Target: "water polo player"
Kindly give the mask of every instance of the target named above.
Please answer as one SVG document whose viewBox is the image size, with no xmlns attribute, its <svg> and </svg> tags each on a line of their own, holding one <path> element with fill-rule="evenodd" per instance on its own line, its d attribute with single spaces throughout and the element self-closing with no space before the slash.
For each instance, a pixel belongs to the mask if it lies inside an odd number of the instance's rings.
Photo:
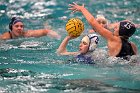
<svg viewBox="0 0 140 93">
<path fill-rule="evenodd" d="M 79 11 L 82 12 L 82 13 L 92 27 L 92 28 L 96 29 L 96 33 L 97 32 L 107 40 L 108 51 L 108 55 L 110 56 L 117 57 L 121 57 L 126 59 L 127 55 L 128 56 L 136 55 L 138 50 L 137 49 L 136 45 L 133 43 L 128 41 L 131 36 L 133 35 L 136 30 L 135 26 L 132 22 L 128 21 L 124 21 L 116 23 L 114 27 L 114 32 L 112 32 L 105 28 L 100 25 L 94 17 L 84 6 L 84 4 L 81 6 L 76 3 L 72 3 L 74 4 L 69 4 L 70 7 L 72 7 L 68 9 L 73 10 L 73 12 Z"/>
<path fill-rule="evenodd" d="M 81 41 L 80 45 L 79 46 L 79 51 L 75 52 L 68 52 L 66 48 L 67 44 L 68 44 L 69 40 L 73 39 L 73 37 L 68 35 L 69 36 L 66 36 L 62 42 L 57 50 L 57 53 L 61 55 L 75 55 L 76 56 L 76 60 L 81 62 L 81 61 L 85 63 L 94 63 L 92 61 L 94 60 L 91 54 L 93 53 L 97 46 L 99 39 L 97 35 L 95 34 L 90 34 L 85 36 L 84 36 L 82 40 Z"/>
<path fill-rule="evenodd" d="M 9 22 L 9 30 L 11 31 L 7 32 L 6 32 L 0 35 L 0 39 L 6 40 L 9 39 L 14 39 L 20 37 L 38 37 L 48 35 L 55 38 L 59 38 L 60 36 L 55 32 L 51 30 L 47 29 L 32 30 L 24 31 L 24 25 L 22 20 L 20 20 L 22 19 L 18 17 L 13 17 L 11 20 L 10 24 Z"/>
</svg>

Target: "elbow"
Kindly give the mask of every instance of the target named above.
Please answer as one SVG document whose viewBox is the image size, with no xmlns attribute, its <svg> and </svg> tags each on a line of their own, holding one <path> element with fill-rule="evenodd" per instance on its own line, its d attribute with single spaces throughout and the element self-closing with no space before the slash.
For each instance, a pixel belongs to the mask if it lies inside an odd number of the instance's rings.
<svg viewBox="0 0 140 93">
<path fill-rule="evenodd" d="M 46 28 L 43 32 L 44 35 L 47 35 L 50 31 L 47 29 Z"/>
<path fill-rule="evenodd" d="M 66 50 L 57 49 L 56 51 L 57 55 L 64 55 L 66 52 Z"/>
<path fill-rule="evenodd" d="M 58 49 L 57 48 L 56 53 L 59 55 L 61 55 L 61 51 Z"/>
</svg>

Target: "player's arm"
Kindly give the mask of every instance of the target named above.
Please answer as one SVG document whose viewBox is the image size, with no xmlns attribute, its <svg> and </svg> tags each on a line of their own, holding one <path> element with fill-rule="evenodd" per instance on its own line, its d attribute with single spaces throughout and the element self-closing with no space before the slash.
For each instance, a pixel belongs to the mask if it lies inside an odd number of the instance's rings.
<svg viewBox="0 0 140 93">
<path fill-rule="evenodd" d="M 39 37 L 48 35 L 48 36 L 56 38 L 60 38 L 60 35 L 54 31 L 46 29 L 40 29 L 38 30 L 29 30 L 25 32 L 24 36 L 27 37 Z"/>
<path fill-rule="evenodd" d="M 72 37 L 70 36 L 66 36 L 62 42 L 61 43 L 58 49 L 57 48 L 57 53 L 61 55 L 75 55 L 79 53 L 77 52 L 68 52 L 66 48 L 67 45 L 70 39 L 72 39 Z"/>
<path fill-rule="evenodd" d="M 108 39 L 113 39 L 114 35 L 113 37 L 113 33 L 103 27 L 98 23 L 94 17 L 84 6 L 85 5 L 79 6 L 78 4 L 74 3 L 69 5 L 72 7 L 68 9 L 73 10 L 73 12 L 79 11 L 82 12 L 83 16 L 84 15 L 88 22 L 96 31 L 97 32 L 102 36 L 107 39 L 110 40 Z"/>
</svg>

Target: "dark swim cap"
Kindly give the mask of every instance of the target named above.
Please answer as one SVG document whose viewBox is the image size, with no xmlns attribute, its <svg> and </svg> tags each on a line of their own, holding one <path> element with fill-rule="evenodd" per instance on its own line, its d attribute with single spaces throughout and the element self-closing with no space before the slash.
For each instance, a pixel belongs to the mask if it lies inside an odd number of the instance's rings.
<svg viewBox="0 0 140 93">
<path fill-rule="evenodd" d="M 22 20 L 18 17 L 13 17 L 10 22 L 9 24 L 9 28 L 12 32 L 12 25 L 16 24 L 18 22 L 22 22 Z"/>
<path fill-rule="evenodd" d="M 131 37 L 134 33 L 136 30 L 135 25 L 132 23 L 127 21 L 123 21 L 121 22 L 120 23 L 119 34 L 120 36 L 124 36 Z"/>
</svg>

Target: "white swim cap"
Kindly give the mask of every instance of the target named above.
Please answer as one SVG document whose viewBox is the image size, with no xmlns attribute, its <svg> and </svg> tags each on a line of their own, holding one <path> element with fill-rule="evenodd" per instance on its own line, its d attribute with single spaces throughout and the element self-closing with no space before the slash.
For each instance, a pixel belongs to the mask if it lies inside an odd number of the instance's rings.
<svg viewBox="0 0 140 93">
<path fill-rule="evenodd" d="M 97 45 L 99 41 L 99 39 L 97 35 L 95 34 L 90 34 L 86 35 L 85 37 L 83 37 L 82 41 L 87 42 L 85 43 L 89 44 L 89 48 L 88 51 L 94 51 L 97 46 Z"/>
</svg>

